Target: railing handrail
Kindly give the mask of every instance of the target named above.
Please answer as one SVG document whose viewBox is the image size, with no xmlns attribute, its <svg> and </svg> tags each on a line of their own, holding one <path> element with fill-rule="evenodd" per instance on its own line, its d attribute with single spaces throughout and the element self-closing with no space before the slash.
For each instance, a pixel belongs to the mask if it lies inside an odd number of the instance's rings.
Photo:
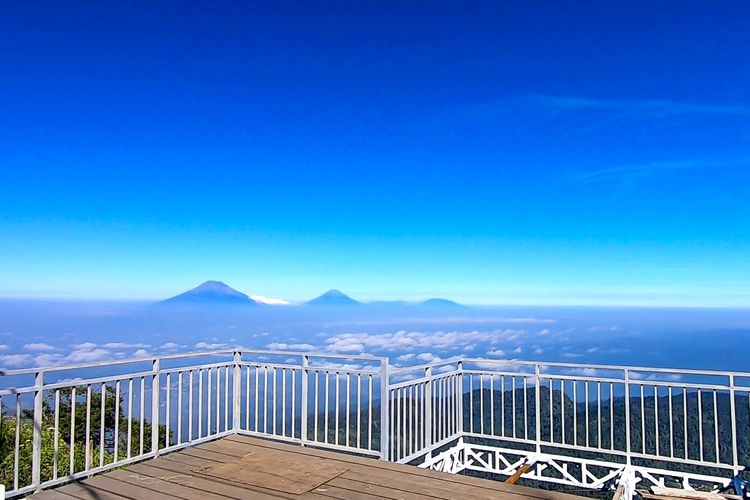
<svg viewBox="0 0 750 500">
<path fill-rule="evenodd" d="M 253 349 L 240 347 L 217 350 L 201 351 L 128 358 L 116 358 L 95 362 L 70 364 L 51 365 L 31 368 L 11 369 L 0 369 L 0 376 L 14 376 L 31 375 L 42 372 L 44 373 L 94 368 L 106 366 L 148 363 L 156 359 L 162 360 L 181 359 L 196 357 L 231 355 L 237 353 L 251 355 L 296 356 L 312 358 L 322 358 L 361 361 L 381 362 L 388 358 L 366 355 L 350 355 L 331 353 Z"/>
</svg>

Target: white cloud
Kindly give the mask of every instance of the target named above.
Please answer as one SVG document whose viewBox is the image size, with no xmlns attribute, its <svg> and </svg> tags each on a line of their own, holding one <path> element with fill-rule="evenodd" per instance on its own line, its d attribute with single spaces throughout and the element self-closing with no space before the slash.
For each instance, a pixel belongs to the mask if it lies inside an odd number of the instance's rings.
<svg viewBox="0 0 750 500">
<path fill-rule="evenodd" d="M 565 352 L 567 353 L 563 353 L 563 357 L 570 358 L 576 358 L 583 357 L 583 354 L 570 352 Z"/>
<path fill-rule="evenodd" d="M 502 357 L 506 356 L 506 352 L 500 349 L 495 349 L 487 352 L 488 357 L 489 356 L 496 357 Z"/>
<path fill-rule="evenodd" d="M 269 305 L 293 305 L 292 303 L 283 299 L 266 297 L 259 295 L 251 295 L 250 298 L 255 301 L 261 303 Z"/>
<path fill-rule="evenodd" d="M 408 354 L 404 354 L 397 357 L 397 361 L 404 362 L 412 360 L 415 356 L 415 354 L 413 353 L 406 353 Z"/>
<path fill-rule="evenodd" d="M 112 349 L 116 349 L 143 348 L 147 348 L 151 345 L 140 343 L 136 343 L 114 342 L 109 342 L 111 343 L 106 343 L 102 345 L 103 348 Z"/>
<path fill-rule="evenodd" d="M 9 354 L 7 355 L 0 355 L 0 366 L 13 368 L 28 365 L 30 365 L 33 359 L 33 357 L 29 354 Z"/>
<path fill-rule="evenodd" d="M 54 351 L 58 349 L 48 344 L 39 342 L 41 343 L 29 343 L 24 345 L 23 348 L 30 351 Z"/>
<path fill-rule="evenodd" d="M 293 344 L 278 342 L 267 344 L 267 348 L 271 350 L 278 350 L 285 351 L 283 350 L 304 351 L 314 351 L 317 349 L 314 345 L 306 343 L 291 343 Z"/>
<path fill-rule="evenodd" d="M 59 353 L 44 353 L 34 357 L 34 362 L 38 367 L 52 366 L 58 364 L 63 357 L 63 355 Z"/>
<path fill-rule="evenodd" d="M 195 348 L 201 350 L 209 350 L 222 349 L 227 347 L 227 344 L 219 343 L 209 343 L 201 341 L 195 344 Z"/>
<path fill-rule="evenodd" d="M 152 355 L 146 350 L 144 349 L 138 349 L 133 353 L 133 357 L 148 357 Z"/>
<path fill-rule="evenodd" d="M 64 359 L 66 362 L 73 363 L 85 363 L 101 361 L 111 359 L 112 355 L 110 351 L 102 348 L 96 348 L 92 349 L 80 349 L 74 351 Z"/>
<path fill-rule="evenodd" d="M 9 349 L 9 346 L 6 344 L 0 344 L 0 350 L 5 350 Z"/>
<path fill-rule="evenodd" d="M 536 354 L 540 354 L 544 353 L 544 351 L 541 347 L 537 346 L 535 346 L 533 351 L 535 355 Z"/>
<path fill-rule="evenodd" d="M 426 363 L 438 362 L 442 360 L 443 359 L 438 356 L 437 356 L 430 352 L 424 352 L 419 354 L 415 357 L 421 361 L 428 362 Z"/>
<path fill-rule="evenodd" d="M 85 343 L 78 344 L 74 344 L 73 347 L 76 350 L 92 350 L 97 347 L 97 344 L 92 342 L 83 342 Z"/>
<path fill-rule="evenodd" d="M 159 347 L 159 349 L 164 350 L 170 350 L 168 351 L 187 348 L 187 345 L 180 345 L 176 343 L 172 342 L 166 342 Z"/>
<path fill-rule="evenodd" d="M 520 353 L 522 352 L 522 348 L 523 347 L 519 346 L 517 348 L 512 351 L 515 353 Z"/>
<path fill-rule="evenodd" d="M 404 350 L 462 348 L 472 345 L 493 345 L 519 336 L 525 331 L 510 329 L 501 329 L 489 331 L 444 331 L 428 332 L 399 330 L 394 332 L 372 334 L 368 333 L 346 333 L 333 335 L 326 339 L 328 351 L 339 352 L 361 352 L 366 350 L 378 352 Z"/>
</svg>

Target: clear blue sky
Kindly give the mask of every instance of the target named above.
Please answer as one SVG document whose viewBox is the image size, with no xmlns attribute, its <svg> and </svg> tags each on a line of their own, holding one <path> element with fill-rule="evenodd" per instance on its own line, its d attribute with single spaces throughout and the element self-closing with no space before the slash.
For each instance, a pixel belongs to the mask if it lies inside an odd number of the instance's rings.
<svg viewBox="0 0 750 500">
<path fill-rule="evenodd" d="M 17 2 L 3 4 L 0 27 L 0 296 L 12 297 L 161 298 L 211 279 L 223 280 L 245 292 L 303 300 L 335 286 L 360 299 L 421 298 L 438 295 L 473 303 L 612 304 L 750 306 L 750 3 L 745 1 L 703 2 L 521 2 L 269 2 L 254 6 L 247 2 Z"/>
</svg>

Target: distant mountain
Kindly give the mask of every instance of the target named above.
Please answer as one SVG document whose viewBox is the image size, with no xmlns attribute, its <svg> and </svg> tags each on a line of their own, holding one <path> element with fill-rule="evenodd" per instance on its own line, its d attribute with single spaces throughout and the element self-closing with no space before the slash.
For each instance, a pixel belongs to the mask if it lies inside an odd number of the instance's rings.
<svg viewBox="0 0 750 500">
<path fill-rule="evenodd" d="M 359 305 L 360 303 L 340 291 L 335 289 L 331 289 L 320 296 L 313 299 L 307 302 L 308 305 L 323 306 L 346 306 Z"/>
<path fill-rule="evenodd" d="M 234 289 L 222 282 L 218 281 L 207 281 L 193 289 L 161 302 L 163 304 L 209 305 L 218 305 L 222 304 L 235 305 L 252 305 L 258 303 L 245 294 Z"/>
<path fill-rule="evenodd" d="M 442 298 L 432 298 L 421 302 L 417 303 L 417 305 L 423 307 L 427 307 L 437 309 L 450 309 L 465 308 L 466 306 L 450 300 Z"/>
</svg>

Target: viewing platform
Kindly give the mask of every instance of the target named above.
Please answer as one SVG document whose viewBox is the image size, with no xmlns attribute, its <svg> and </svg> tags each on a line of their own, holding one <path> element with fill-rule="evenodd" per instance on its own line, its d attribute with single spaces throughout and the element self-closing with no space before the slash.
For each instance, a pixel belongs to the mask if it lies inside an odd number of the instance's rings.
<svg viewBox="0 0 750 500">
<path fill-rule="evenodd" d="M 34 500 L 111 499 L 133 498 L 154 499 L 180 498 L 194 500 L 299 498 L 304 499 L 358 499 L 365 500 L 394 499 L 453 500 L 458 497 L 474 499 L 543 500 L 573 500 L 580 497 L 459 475 L 453 475 L 334 452 L 317 450 L 243 436 L 228 436 L 215 441 L 199 445 L 87 479 L 33 495 Z"/>
<path fill-rule="evenodd" d="M 567 493 L 596 492 L 625 499 L 650 486 L 714 493 L 742 474 L 750 460 L 750 373 L 465 358 L 412 367 L 392 367 L 388 358 L 237 349 L 0 372 L 0 478 L 9 497 L 68 498 L 421 498 L 575 498 Z"/>
</svg>

